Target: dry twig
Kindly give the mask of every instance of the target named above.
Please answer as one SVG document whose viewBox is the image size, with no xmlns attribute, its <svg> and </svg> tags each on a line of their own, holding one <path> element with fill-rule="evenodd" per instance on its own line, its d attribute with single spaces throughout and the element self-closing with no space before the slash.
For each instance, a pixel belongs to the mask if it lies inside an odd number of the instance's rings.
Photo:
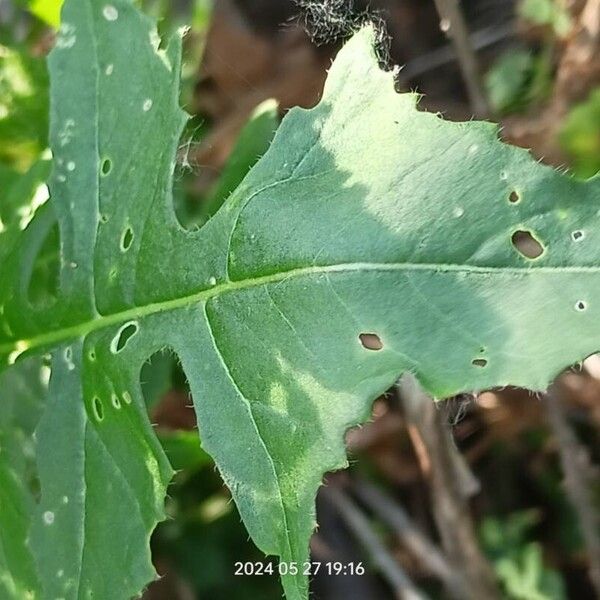
<svg viewBox="0 0 600 600">
<path fill-rule="evenodd" d="M 455 48 L 452 44 L 448 44 L 425 53 L 409 61 L 401 70 L 400 75 L 403 81 L 412 79 L 457 60 L 457 56 Z M 513 36 L 515 31 L 515 22 L 511 20 L 505 23 L 498 25 L 496 24 L 474 32 L 470 37 L 469 44 L 475 51 L 482 50 L 500 42 Z"/>
<path fill-rule="evenodd" d="M 472 110 L 477 117 L 485 117 L 489 116 L 489 106 L 481 84 L 478 62 L 471 41 L 464 17 L 461 9 L 459 0 L 434 0 L 440 19 L 440 26 L 450 39 L 455 51 L 465 83 Z"/>
<path fill-rule="evenodd" d="M 405 373 L 400 382 L 399 389 L 407 419 L 413 427 L 413 434 L 420 437 L 420 453 L 426 453 L 429 467 L 426 473 L 430 483 L 433 512 L 445 552 L 457 573 L 462 577 L 462 585 L 465 591 L 464 599 L 475 600 L 494 600 L 500 597 L 496 586 L 494 573 L 479 547 L 470 513 L 467 499 L 473 489 L 472 476 L 465 480 L 465 467 L 457 468 L 462 459 L 458 453 L 447 425 L 442 418 L 432 399 L 423 392 L 414 376 Z"/>
<path fill-rule="evenodd" d="M 417 588 L 397 562 L 389 553 L 372 529 L 367 518 L 348 496 L 339 488 L 333 485 L 322 489 L 321 493 L 336 509 L 356 538 L 367 550 L 378 569 L 394 590 L 395 597 L 401 600 L 426 600 L 427 596 Z"/>
<path fill-rule="evenodd" d="M 551 426 L 557 442 L 563 471 L 566 493 L 578 516 L 582 535 L 589 555 L 589 576 L 599 598 L 600 596 L 600 517 L 595 509 L 591 495 L 590 483 L 594 475 L 594 469 L 588 451 L 577 439 L 566 418 L 564 406 L 559 392 L 555 384 L 545 396 L 546 405 Z"/>
<path fill-rule="evenodd" d="M 459 599 L 465 598 L 466 594 L 459 577 L 442 552 L 412 521 L 401 505 L 388 496 L 385 492 L 368 482 L 361 479 L 354 479 L 353 488 L 357 496 L 380 518 L 389 525 L 404 545 L 421 563 L 427 571 L 441 580 L 452 597 Z"/>
</svg>

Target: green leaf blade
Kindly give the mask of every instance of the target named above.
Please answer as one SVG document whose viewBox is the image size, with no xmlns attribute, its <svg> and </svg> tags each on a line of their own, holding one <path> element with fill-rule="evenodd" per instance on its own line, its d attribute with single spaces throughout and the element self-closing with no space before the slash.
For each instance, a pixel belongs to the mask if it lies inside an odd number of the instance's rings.
<svg viewBox="0 0 600 600">
<path fill-rule="evenodd" d="M 48 406 L 37 429 L 38 464 L 42 493 L 31 536 L 31 544 L 44 587 L 44 597 L 85 598 L 95 594 L 101 597 L 132 597 L 156 576 L 150 560 L 149 538 L 158 521 L 164 518 L 163 502 L 172 471 L 146 419 L 139 389 L 118 395 L 114 390 L 110 392 L 93 380 L 101 374 L 84 368 L 82 363 L 90 357 L 81 342 L 60 348 L 54 355 Z"/>
<path fill-rule="evenodd" d="M 135 193 L 140 205 L 147 205 L 157 183 L 132 161 L 129 146 L 132 134 L 139 132 L 138 142 L 149 154 L 135 153 L 133 159 L 151 169 L 153 160 L 162 160 L 163 180 L 169 185 L 173 165 L 164 165 L 164 137 L 156 136 L 156 118 L 175 147 L 184 117 L 177 103 L 179 62 L 180 44 L 179 37 L 165 50 L 159 49 L 154 23 L 139 14 L 130 2 L 105 3 L 89 1 L 66 3 L 61 29 L 49 61 L 52 80 L 50 136 L 55 163 L 50 183 L 53 210 L 61 231 L 61 295 L 53 307 L 39 310 L 29 305 L 26 288 L 14 286 L 35 256 L 30 250 L 34 229 L 26 231 L 17 250 L 3 269 L 2 302 L 5 321 L 4 336 L 41 339 L 38 349 L 54 349 L 50 399 L 38 430 L 38 466 L 43 494 L 34 519 L 31 543 L 46 597 L 83 598 L 93 594 L 102 597 L 132 597 L 155 575 L 150 559 L 149 538 L 157 522 L 164 518 L 163 502 L 172 471 L 151 428 L 139 393 L 139 365 L 115 365 L 110 348 L 115 332 L 109 332 L 104 359 L 93 347 L 96 336 L 81 325 L 99 316 L 97 311 L 132 304 L 131 293 L 102 280 L 102 265 L 122 255 L 118 236 L 104 247 L 100 223 L 106 215 L 119 228 L 125 204 L 111 182 L 103 178 L 104 148 L 109 146 L 116 176 L 124 177 L 118 170 L 127 169 L 128 190 Z M 135 73 L 145 73 L 147 86 L 130 87 L 126 84 Z M 129 111 L 114 111 L 114 96 L 119 96 Z M 44 336 L 58 325 L 70 334 Z M 147 212 L 140 210 L 130 224 L 143 223 Z M 28 343 L 24 342 L 6 357 L 12 361 Z M 164 107 L 171 102 L 173 109 L 169 118 Z M 151 106 L 145 103 L 156 90 Z M 139 101 L 125 99 L 125 92 Z M 136 43 L 131 47 L 130 32 Z M 127 543 L 114 543 L 122 537 Z"/>
</svg>

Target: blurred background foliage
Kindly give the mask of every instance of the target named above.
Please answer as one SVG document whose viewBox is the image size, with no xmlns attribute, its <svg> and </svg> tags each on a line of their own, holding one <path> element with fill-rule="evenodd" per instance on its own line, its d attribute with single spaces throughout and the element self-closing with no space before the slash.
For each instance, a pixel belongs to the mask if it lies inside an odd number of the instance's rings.
<svg viewBox="0 0 600 600">
<path fill-rule="evenodd" d="M 326 72 L 341 38 L 316 46 L 328 21 L 308 19 L 291 0 L 139 0 L 141 7 L 157 18 L 162 36 L 189 25 L 185 39 L 181 102 L 191 116 L 179 149 L 173 208 L 184 228 L 198 228 L 211 218 L 271 142 L 281 116 L 292 106 L 313 106 L 318 100 Z M 595 563 L 564 481 L 565 456 L 542 402 L 522 390 L 506 388 L 447 400 L 438 404 L 433 418 L 453 434 L 443 452 L 456 453 L 469 482 L 462 503 L 476 545 L 492 571 L 499 597 L 520 600 L 588 599 L 596 597 L 589 573 Z M 592 13 L 594 0 L 463 0 L 462 8 L 478 71 L 476 78 L 488 108 L 482 116 L 501 121 L 504 139 L 531 149 L 535 156 L 583 178 L 600 172 L 600 11 Z M 235 561 L 267 561 L 250 542 L 233 503 L 209 457 L 201 449 L 185 376 L 173 354 L 166 350 L 153 356 L 142 370 L 141 381 L 152 423 L 177 473 L 167 500 L 169 520 L 159 526 L 152 541 L 155 564 L 162 577 L 144 593 L 145 600 L 280 598 L 276 576 L 235 577 Z M 461 523 L 444 523 L 437 511 L 445 493 L 434 487 L 435 438 L 411 419 L 396 388 L 375 402 L 372 422 L 347 434 L 351 468 L 328 478 L 328 487 L 352 499 L 350 514 L 362 515 L 383 548 L 426 598 L 459 597 L 447 572 L 469 570 L 458 556 L 449 555 L 444 527 L 461 528 Z M 59 0 L 0 0 L 0 261 L 37 210 L 48 235 L 39 249 L 29 296 L 32 302 L 44 303 L 57 289 L 59 235 L 47 203 L 51 156 L 48 147 L 48 77 L 45 61 L 59 23 Z M 398 75 L 398 89 L 423 92 L 422 107 L 456 120 L 470 119 L 475 111 L 464 85 L 460 57 L 441 29 L 435 3 L 422 0 L 371 0 L 369 9 L 385 20 L 390 37 L 390 62 L 406 65 Z M 0 378 L 0 491 L 19 486 L 25 504 L 36 497 L 33 431 L 43 405 L 49 370 L 43 361 L 28 360 Z M 321 494 L 318 500 L 319 529 L 311 544 L 314 561 L 362 561 L 368 566 L 365 577 L 315 577 L 312 584 L 315 599 L 394 598 L 389 576 L 376 567 L 364 538 L 348 521 L 348 507 L 333 495 Z M 589 463 L 600 460 L 600 358 L 592 357 L 562 376 L 560 386 L 566 419 Z M 442 561 L 436 565 L 407 538 L 407 531 L 423 537 Z M 0 530 L 27 526 L 24 514 L 0 512 Z M 600 507 L 600 486 L 593 466 L 589 482 L 594 513 Z M 381 496 L 371 497 L 363 481 L 375 485 Z M 35 575 L 25 560 L 22 580 Z M 367 8 L 367 2 L 355 1 L 356 9 Z"/>
</svg>

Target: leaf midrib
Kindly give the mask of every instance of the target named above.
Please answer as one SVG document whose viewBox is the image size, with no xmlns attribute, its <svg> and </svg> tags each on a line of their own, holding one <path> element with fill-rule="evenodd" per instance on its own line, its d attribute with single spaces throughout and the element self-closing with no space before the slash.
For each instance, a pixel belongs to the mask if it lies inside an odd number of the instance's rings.
<svg viewBox="0 0 600 600">
<path fill-rule="evenodd" d="M 519 266 L 515 267 L 497 266 L 480 266 L 460 264 L 428 263 L 384 263 L 354 262 L 328 265 L 295 268 L 266 275 L 224 282 L 192 294 L 168 300 L 141 305 L 115 313 L 100 316 L 90 320 L 28 338 L 18 340 L 0 345 L 0 354 L 9 354 L 16 351 L 29 354 L 36 350 L 55 346 L 64 341 L 84 337 L 93 332 L 131 320 L 137 320 L 157 313 L 175 310 L 206 301 L 212 298 L 234 292 L 301 277 L 329 273 L 341 273 L 367 271 L 419 271 L 452 272 L 484 275 L 494 273 L 521 275 L 525 274 L 558 273 L 580 274 L 585 273 L 600 273 L 600 266 Z"/>
</svg>

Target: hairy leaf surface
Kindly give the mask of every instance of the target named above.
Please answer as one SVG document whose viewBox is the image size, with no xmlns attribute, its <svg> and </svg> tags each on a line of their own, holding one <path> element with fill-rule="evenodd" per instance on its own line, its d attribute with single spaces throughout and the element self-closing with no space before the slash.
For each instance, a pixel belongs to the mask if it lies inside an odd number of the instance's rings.
<svg viewBox="0 0 600 600">
<path fill-rule="evenodd" d="M 60 35 L 49 62 L 52 80 L 51 139 L 55 164 L 51 182 L 51 205 L 60 225 L 61 283 L 55 305 L 35 308 L 27 300 L 26 289 L 35 255 L 29 246 L 36 227 L 29 227 L 1 271 L 0 286 L 2 313 L 0 353 L 7 366 L 23 353 L 52 352 L 50 399 L 38 431 L 41 500 L 31 539 L 46 597 L 128 598 L 152 577 L 147 540 L 158 519 L 171 470 L 147 420 L 139 385 L 140 366 L 154 353 L 167 346 L 179 356 L 190 383 L 204 450 L 214 459 L 256 544 L 266 553 L 300 563 L 308 557 L 308 541 L 315 524 L 314 497 L 324 472 L 345 465 L 344 431 L 368 417 L 372 401 L 408 369 L 436 396 L 507 384 L 543 389 L 559 369 L 598 349 L 598 272 L 600 179 L 578 182 L 534 162 L 526 152 L 499 143 L 495 126 L 485 123 L 454 124 L 417 110 L 414 94 L 396 95 L 392 74 L 378 68 L 371 29 L 365 28 L 347 43 L 332 66 L 321 103 L 312 110 L 293 109 L 284 119 L 269 150 L 219 210 L 199 231 L 184 231 L 174 216 L 170 191 L 177 143 L 185 118 L 178 106 L 180 39 L 159 46 L 153 23 L 138 13 L 129 1 L 70 0 L 65 5 Z M 288 598 L 307 598 L 307 581 L 301 574 L 282 577 Z"/>
</svg>

